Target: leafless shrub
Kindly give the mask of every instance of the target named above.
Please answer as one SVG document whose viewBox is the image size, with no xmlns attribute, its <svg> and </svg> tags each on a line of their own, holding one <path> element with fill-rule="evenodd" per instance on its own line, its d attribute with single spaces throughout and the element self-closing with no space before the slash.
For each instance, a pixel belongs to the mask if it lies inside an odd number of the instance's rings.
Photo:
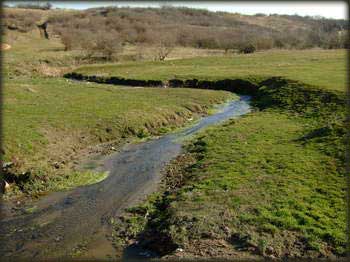
<svg viewBox="0 0 350 262">
<path fill-rule="evenodd" d="M 44 64 L 40 63 L 38 66 L 36 66 L 34 70 L 40 74 L 44 76 L 56 77 L 62 75 L 62 69 L 61 69 L 57 67 L 53 67 L 46 64 Z"/>
<path fill-rule="evenodd" d="M 82 42 L 81 45 L 82 50 L 85 51 L 87 58 L 92 59 L 101 59 L 109 61 L 117 59 L 117 55 L 122 51 L 122 43 L 118 34 L 117 33 L 111 34 L 106 33 L 108 32 L 101 32 L 96 34 L 85 41 Z"/>
<path fill-rule="evenodd" d="M 270 49 L 274 47 L 274 42 L 272 38 L 268 37 L 262 37 L 264 38 L 259 38 L 255 40 L 255 45 L 253 45 L 257 48 L 255 49 L 261 50 L 265 50 Z"/>
<path fill-rule="evenodd" d="M 163 61 L 171 53 L 175 46 L 175 40 L 174 36 L 168 33 L 162 32 L 164 33 L 158 33 L 154 32 L 153 34 L 154 38 L 155 48 L 154 60 Z"/>
<path fill-rule="evenodd" d="M 330 49 L 345 48 L 346 48 L 346 41 L 347 37 L 345 36 L 348 35 L 344 32 L 340 32 L 342 31 L 338 32 L 334 32 L 333 34 L 330 34 L 325 43 L 323 47 Z"/>
<path fill-rule="evenodd" d="M 53 14 L 49 21 L 50 25 L 55 31 L 74 30 L 88 32 L 89 39 L 94 39 L 93 35 L 104 32 L 113 38 L 117 33 L 118 37 L 116 41 L 133 45 L 152 45 L 156 50 L 155 59 L 164 60 L 172 50 L 174 45 L 179 46 L 212 49 L 222 49 L 226 51 L 251 44 L 259 50 L 274 48 L 307 48 L 312 47 L 335 48 L 343 48 L 347 42 L 336 34 L 343 30 L 347 30 L 346 20 L 337 20 L 318 18 L 309 18 L 297 16 L 283 16 L 277 15 L 265 16 L 260 14 L 242 19 L 239 15 L 235 15 L 222 12 L 213 13 L 205 10 L 198 10 L 187 8 L 164 7 L 159 9 L 149 8 L 114 8 L 94 9 L 61 15 Z M 110 44 L 112 40 L 99 41 L 106 53 L 100 55 L 108 59 L 112 59 L 110 54 L 115 52 Z M 64 34 L 60 34 L 67 50 L 77 48 L 74 39 Z M 262 21 L 262 25 L 249 22 L 249 19 L 258 19 Z M 93 49 L 94 44 L 86 43 L 92 47 L 83 49 L 96 53 Z M 78 38 L 78 33 L 74 33 L 74 38 Z M 27 27 L 29 23 L 25 23 Z"/>
<path fill-rule="evenodd" d="M 26 11 L 17 11 L 15 12 L 10 9 L 4 12 L 3 13 L 1 18 L 3 21 L 3 23 L 8 29 L 13 30 L 17 30 L 21 32 L 27 32 L 34 29 L 36 26 L 36 22 L 40 21 L 41 17 L 41 15 L 36 12 L 28 10 Z"/>
<path fill-rule="evenodd" d="M 74 45 L 74 41 L 76 41 L 75 37 L 75 33 L 74 30 L 70 29 L 63 29 L 58 32 L 60 36 L 62 44 L 64 45 L 64 50 L 67 51 L 72 50 Z"/>
</svg>

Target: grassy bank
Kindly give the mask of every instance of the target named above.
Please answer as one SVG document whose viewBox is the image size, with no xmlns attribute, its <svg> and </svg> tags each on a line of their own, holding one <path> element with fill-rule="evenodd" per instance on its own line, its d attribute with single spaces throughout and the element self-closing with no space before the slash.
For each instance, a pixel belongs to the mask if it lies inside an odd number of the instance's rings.
<svg viewBox="0 0 350 262">
<path fill-rule="evenodd" d="M 116 241 L 123 239 L 136 239 L 143 246 L 157 251 L 161 255 L 188 257 L 234 257 L 251 258 L 255 256 L 278 257 L 324 257 L 345 256 L 345 203 L 344 138 L 345 100 L 343 95 L 310 88 L 296 83 L 277 79 L 263 86 L 254 102 L 259 110 L 237 120 L 231 120 L 218 127 L 214 127 L 200 134 L 185 147 L 185 153 L 166 169 L 163 192 L 153 196 L 143 205 L 129 210 L 125 218 L 116 228 Z"/>
<path fill-rule="evenodd" d="M 69 67 L 74 59 L 74 52 L 64 52 L 60 43 L 54 39 L 49 41 L 41 39 L 36 34 L 16 34 L 10 42 L 13 48 L 4 51 L 3 92 L 3 102 L 2 106 L 3 120 L 3 161 L 12 163 L 4 175 L 8 182 L 15 182 L 8 193 L 19 193 L 20 191 L 31 194 L 70 187 L 100 180 L 105 174 L 97 174 L 73 172 L 73 167 L 77 165 L 82 155 L 94 150 L 90 147 L 103 143 L 114 142 L 114 148 L 129 138 L 142 138 L 152 135 L 157 135 L 184 124 L 190 118 L 204 113 L 214 104 L 223 102 L 235 96 L 227 92 L 192 90 L 125 88 L 107 85 L 88 84 L 79 82 L 70 81 L 54 75 Z M 6 36 L 5 41 L 9 40 L 10 36 Z"/>
<path fill-rule="evenodd" d="M 204 113 L 213 104 L 222 102 L 229 98 L 231 94 L 223 92 L 192 90 L 127 89 L 112 87 L 68 82 L 62 79 L 55 79 L 35 78 L 37 79 L 5 80 L 3 112 L 3 124 L 4 160 L 14 162 L 11 172 L 18 174 L 30 172 L 33 179 L 40 184 L 27 184 L 24 190 L 29 192 L 39 190 L 45 190 L 51 188 L 52 174 L 67 175 L 71 166 L 78 156 L 80 151 L 90 146 L 114 140 L 121 140 L 127 137 L 143 137 L 160 134 L 170 128 L 183 125 L 187 119 L 196 114 Z"/>
<path fill-rule="evenodd" d="M 120 77 L 128 79 L 147 80 L 159 80 L 164 81 L 172 79 L 176 79 L 185 80 L 190 79 L 211 80 L 234 79 L 248 79 L 260 81 L 267 78 L 281 76 L 285 78 L 296 80 L 310 85 L 317 86 L 331 90 L 345 91 L 346 83 L 346 50 L 340 50 L 275 50 L 245 55 L 237 55 L 226 57 L 213 57 L 172 60 L 160 62 L 133 62 L 116 65 L 117 64 L 90 65 L 77 68 L 74 72 L 86 75 L 95 75 L 107 77 Z"/>
</svg>

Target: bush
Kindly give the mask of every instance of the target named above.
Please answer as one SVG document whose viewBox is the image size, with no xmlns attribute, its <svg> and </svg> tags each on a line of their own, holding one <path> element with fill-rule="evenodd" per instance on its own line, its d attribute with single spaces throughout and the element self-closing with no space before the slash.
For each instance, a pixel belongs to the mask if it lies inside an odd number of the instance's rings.
<svg viewBox="0 0 350 262">
<path fill-rule="evenodd" d="M 27 32 L 36 28 L 36 22 L 40 21 L 41 19 L 41 15 L 36 12 L 28 10 L 24 12 L 25 11 L 12 12 L 11 9 L 4 11 L 1 18 L 3 22 L 3 23 L 8 29 L 13 30 L 17 30 L 21 32 Z"/>
<path fill-rule="evenodd" d="M 75 49 L 79 49 L 81 44 L 85 41 L 88 41 L 87 36 L 92 33 L 86 30 L 80 30 L 69 28 L 63 28 L 56 32 L 59 36 L 60 36 L 62 44 L 64 45 L 64 50 L 67 51 Z"/>
<path fill-rule="evenodd" d="M 162 61 L 171 53 L 175 46 L 175 42 L 176 40 L 174 36 L 172 34 L 164 32 L 157 32 L 153 31 L 151 35 L 153 36 L 153 44 L 155 47 L 154 60 L 158 61 Z"/>
<path fill-rule="evenodd" d="M 73 38 L 72 34 L 68 31 L 65 31 L 61 33 L 61 41 L 64 46 L 64 50 L 66 51 L 74 49 L 73 48 Z"/>
<path fill-rule="evenodd" d="M 82 50 L 85 54 L 86 58 L 92 59 L 101 59 L 109 61 L 115 59 L 117 54 L 121 52 L 122 48 L 122 43 L 120 35 L 116 32 L 111 32 L 103 31 L 92 33 L 87 29 L 80 29 L 64 28 L 57 32 L 61 36 L 61 41 L 65 47 L 65 51 L 71 50 L 78 49 Z"/>
<path fill-rule="evenodd" d="M 106 31 L 106 33 L 99 36 L 97 34 L 96 44 L 96 48 L 104 59 L 108 60 L 112 60 L 113 57 L 114 59 L 116 54 L 121 52 L 122 48 L 122 45 L 119 39 L 117 34 L 113 35 L 109 35 Z"/>
<path fill-rule="evenodd" d="M 118 34 L 116 33 L 101 32 L 89 37 L 84 41 L 82 41 L 81 46 L 82 50 L 86 52 L 88 58 L 101 59 L 109 61 L 116 59 L 116 55 L 122 51 L 122 43 Z"/>
<path fill-rule="evenodd" d="M 244 45 L 240 47 L 239 48 L 239 53 L 249 54 L 250 53 L 254 53 L 256 50 L 255 46 L 252 44 L 246 44 L 248 45 Z"/>
<path fill-rule="evenodd" d="M 274 46 L 274 41 L 273 39 L 268 37 L 263 37 L 265 38 L 259 38 L 255 41 L 255 45 L 258 50 L 265 50 L 272 49 Z"/>
</svg>

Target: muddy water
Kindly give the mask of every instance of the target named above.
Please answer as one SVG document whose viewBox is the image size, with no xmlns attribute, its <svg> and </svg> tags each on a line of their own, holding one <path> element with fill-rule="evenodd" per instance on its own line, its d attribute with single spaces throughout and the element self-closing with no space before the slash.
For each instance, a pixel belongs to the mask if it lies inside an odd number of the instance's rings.
<svg viewBox="0 0 350 262">
<path fill-rule="evenodd" d="M 121 152 L 109 156 L 104 160 L 102 169 L 110 172 L 108 178 L 97 184 L 77 188 L 71 191 L 65 192 L 52 193 L 32 204 L 37 207 L 32 213 L 13 216 L 7 216 L 1 217 L 0 228 L 0 251 L 2 259 L 9 258 L 13 260 L 20 258 L 26 258 L 30 260 L 41 258 L 61 258 L 83 253 L 83 257 L 96 258 L 114 258 L 115 254 L 109 237 L 110 231 L 109 224 L 110 218 L 121 213 L 124 208 L 131 205 L 157 189 L 157 185 L 160 181 L 160 171 L 167 163 L 181 152 L 181 143 L 187 138 L 204 128 L 230 118 L 239 116 L 248 113 L 250 109 L 248 96 L 242 96 L 240 100 L 232 101 L 221 108 L 218 113 L 203 118 L 193 126 L 157 139 L 138 144 L 131 144 L 124 147 Z M 7 204 L 3 203 L 2 208 L 2 215 L 6 214 Z"/>
</svg>

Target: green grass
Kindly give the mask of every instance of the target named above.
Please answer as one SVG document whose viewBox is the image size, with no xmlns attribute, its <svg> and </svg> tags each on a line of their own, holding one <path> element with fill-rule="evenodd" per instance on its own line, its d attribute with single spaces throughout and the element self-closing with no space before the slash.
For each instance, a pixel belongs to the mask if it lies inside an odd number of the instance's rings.
<svg viewBox="0 0 350 262">
<path fill-rule="evenodd" d="M 234 79 L 245 78 L 266 78 L 280 76 L 312 85 L 333 90 L 345 91 L 346 85 L 346 50 L 282 50 L 280 51 L 269 51 L 246 55 L 237 55 L 226 57 L 214 57 L 183 59 L 158 62 L 134 62 L 119 64 L 89 65 L 78 68 L 74 71 L 85 75 L 96 75 L 109 77 L 111 76 L 122 77 L 131 79 L 146 80 L 192 79 L 209 80 Z"/>
<path fill-rule="evenodd" d="M 205 111 L 213 104 L 222 102 L 233 96 L 226 92 L 192 90 L 122 89 L 115 87 L 68 82 L 64 79 L 34 78 L 35 79 L 5 80 L 4 84 L 3 125 L 4 158 L 6 162 L 16 160 L 18 173 L 31 170 L 34 176 L 47 177 L 52 170 L 51 165 L 57 162 L 68 161 L 70 156 L 88 146 L 100 143 L 135 136 L 157 134 L 161 128 L 172 126 L 182 126 L 191 115 Z"/>
<path fill-rule="evenodd" d="M 182 168 L 179 164 L 183 184 L 168 194 L 154 196 L 138 210 L 129 210 L 132 214 L 123 225 L 117 224 L 116 233 L 123 236 L 117 241 L 138 237 L 140 232 L 155 229 L 175 246 L 190 247 L 195 240 L 214 239 L 223 239 L 235 247 L 237 243 L 247 249 L 251 248 L 263 255 L 268 247 L 272 247 L 276 256 L 305 256 L 343 254 L 345 245 L 344 160 L 344 125 L 345 51 L 306 50 L 302 51 L 276 51 L 217 58 L 213 57 L 176 60 L 161 62 L 140 62 L 86 66 L 76 69 L 78 73 L 153 80 L 188 79 L 270 79 L 259 91 L 254 103 L 262 111 L 254 112 L 239 120 L 231 121 L 203 132 L 186 147 L 188 155 L 195 159 L 195 163 Z M 70 81 L 60 78 L 44 77 L 40 70 L 40 59 L 47 59 L 52 69 L 70 67 L 68 56 L 74 54 L 56 50 L 62 46 L 56 42 L 38 40 L 34 36 L 25 50 L 25 40 L 6 53 L 4 61 L 3 121 L 4 160 L 15 162 L 15 171 L 19 174 L 30 169 L 32 178 L 23 188 L 29 193 L 70 188 L 76 185 L 98 182 L 103 178 L 103 174 L 84 172 L 73 172 L 68 164 L 76 160 L 77 155 L 89 146 L 103 142 L 120 141 L 128 137 L 144 138 L 150 135 L 160 134 L 182 124 L 195 113 L 207 111 L 213 104 L 222 102 L 235 95 L 221 91 L 185 89 L 161 89 L 145 88 L 137 89 Z M 275 79 L 271 82 L 273 75 L 300 81 L 294 82 Z"/>
<path fill-rule="evenodd" d="M 100 182 L 108 177 L 108 172 L 78 171 L 73 171 L 75 172 L 70 172 L 65 175 L 64 174 L 53 176 L 55 175 L 48 176 L 50 181 L 42 180 L 32 180 L 28 182 L 23 184 L 21 189 L 18 187 L 11 187 L 9 191 L 4 195 L 3 199 L 10 199 L 19 195 L 24 192 L 30 193 L 33 196 L 38 196 L 45 192 L 56 191 L 60 191 L 69 190 L 79 186 L 88 185 L 94 184 Z M 43 179 L 43 177 L 40 178 Z"/>
<path fill-rule="evenodd" d="M 4 121 L 5 151 L 10 154 L 15 154 L 18 149 L 24 150 L 27 155 L 33 153 L 38 149 L 35 144 L 40 147 L 45 144 L 44 129 L 59 129 L 63 132 L 80 132 L 95 136 L 95 140 L 107 141 L 114 137 L 129 132 L 136 133 L 147 125 L 150 129 L 164 126 L 170 122 L 181 122 L 193 112 L 203 112 L 213 103 L 222 102 L 229 98 L 234 96 L 227 92 L 175 89 L 155 89 L 151 88 L 141 89 L 122 89 L 114 86 L 98 85 L 92 85 L 67 81 L 63 79 L 36 78 L 23 80 L 5 80 L 4 86 L 4 103 L 3 107 Z M 43 139 L 41 143 L 31 143 Z M 10 143 L 10 138 L 14 144 Z"/>
<path fill-rule="evenodd" d="M 30 78 L 36 76 L 55 75 L 59 75 L 61 70 L 68 69 L 77 64 L 76 59 L 80 57 L 81 53 L 78 51 L 63 52 L 63 45 L 56 39 L 49 40 L 41 39 L 38 34 L 40 34 L 35 30 L 32 32 L 28 33 L 8 32 L 8 34 L 4 36 L 2 41 L 11 45 L 11 49 L 3 51 L 3 56 L 2 73 L 4 77 L 22 77 Z"/>
<path fill-rule="evenodd" d="M 218 92 L 214 91 L 143 88 L 121 88 L 116 86 L 92 84 L 71 81 L 58 77 L 47 77 L 37 70 L 37 66 L 42 64 L 41 60 L 47 60 L 51 68 L 58 69 L 65 68 L 70 61 L 67 57 L 74 53 L 60 51 L 62 46 L 54 40 L 50 41 L 42 40 L 34 35 L 19 34 L 11 49 L 6 52 L 4 57 L 3 100 L 2 110 L 3 116 L 3 139 L 4 161 L 11 161 L 15 164 L 11 171 L 18 175 L 29 171 L 33 180 L 32 188 L 49 189 L 62 189 L 61 183 L 53 177 L 66 177 L 67 173 L 71 175 L 65 183 L 76 180 L 77 173 L 72 173 L 71 168 L 73 162 L 78 160 L 80 152 L 90 146 L 112 141 L 122 141 L 128 137 L 142 138 L 160 133 L 185 124 L 188 118 L 204 113 L 215 104 L 224 102 L 228 99 L 235 97 L 232 93 L 222 91 Z M 30 193 L 30 185 L 25 189 Z"/>
<path fill-rule="evenodd" d="M 197 136 L 195 140 L 187 145 L 187 153 L 197 158 L 196 162 L 179 172 L 185 181 L 183 186 L 172 192 L 151 200 L 143 206 L 150 212 L 148 222 L 143 219 L 145 211 L 141 212 L 128 211 L 129 220 L 123 228 L 139 228 L 141 232 L 126 233 L 117 226 L 116 233 L 123 232 L 125 238 L 133 238 L 144 234 L 152 239 L 152 232 L 162 232 L 170 241 L 171 245 L 193 250 L 198 243 L 207 239 L 222 239 L 231 244 L 234 250 L 239 245 L 246 253 L 249 249 L 264 255 L 267 247 L 274 250 L 274 256 L 280 257 L 287 256 L 307 257 L 337 255 L 344 255 L 346 239 L 345 234 L 345 174 L 338 160 L 321 149 L 323 144 L 313 140 L 303 144 L 303 138 L 310 130 L 310 120 L 275 110 L 267 110 L 252 113 L 238 120 L 229 121 L 221 126 L 211 128 Z M 214 241 L 212 248 L 216 249 Z"/>
<path fill-rule="evenodd" d="M 343 253 L 345 246 L 345 175 L 340 170 L 337 160 L 323 152 L 317 142 L 302 144 L 299 140 L 309 128 L 307 121 L 273 111 L 266 111 L 252 114 L 237 121 L 229 122 L 225 125 L 208 131 L 189 147 L 189 151 L 200 154 L 199 160 L 191 172 L 193 179 L 177 194 L 168 211 L 172 215 L 169 224 L 175 225 L 176 230 L 171 231 L 174 239 L 184 241 L 183 239 L 200 239 L 203 234 L 214 235 L 227 238 L 221 227 L 227 226 L 234 232 L 248 236 L 251 242 L 256 245 L 263 240 L 281 255 L 290 235 L 297 234 L 297 240 L 305 245 L 301 250 L 291 250 L 301 253 L 310 248 L 327 255 L 328 249 L 337 254 Z M 188 232 L 180 230 L 181 226 L 187 228 Z M 194 225 L 186 222 L 196 220 Z M 212 210 L 208 215 L 207 210 Z"/>
<path fill-rule="evenodd" d="M 167 240 L 168 253 L 179 247 L 191 251 L 185 255 L 193 255 L 192 251 L 201 248 L 197 243 L 212 240 L 212 249 L 220 249 L 214 239 L 220 239 L 227 242 L 232 250 L 269 255 L 267 250 L 277 257 L 293 256 L 298 257 L 341 256 L 345 254 L 345 174 L 344 166 L 345 160 L 344 136 L 346 132 L 344 124 L 345 114 L 345 99 L 342 93 L 332 92 L 303 86 L 303 84 L 276 79 L 262 88 L 253 102 L 258 110 L 236 120 L 230 120 L 220 126 L 213 127 L 201 133 L 185 147 L 186 154 L 191 161 L 176 161 L 167 169 L 164 192 L 141 206 L 149 211 L 148 221 L 141 220 L 141 233 L 123 234 L 128 237 L 139 236 L 150 238 L 152 247 L 162 247 L 162 242 L 156 242 L 158 238 Z M 139 228 L 136 217 L 143 216 L 144 212 L 129 212 L 128 216 L 134 217 L 131 223 L 133 228 Z M 154 232 L 161 232 L 153 238 Z M 123 230 L 117 229 L 117 234 Z"/>
</svg>

